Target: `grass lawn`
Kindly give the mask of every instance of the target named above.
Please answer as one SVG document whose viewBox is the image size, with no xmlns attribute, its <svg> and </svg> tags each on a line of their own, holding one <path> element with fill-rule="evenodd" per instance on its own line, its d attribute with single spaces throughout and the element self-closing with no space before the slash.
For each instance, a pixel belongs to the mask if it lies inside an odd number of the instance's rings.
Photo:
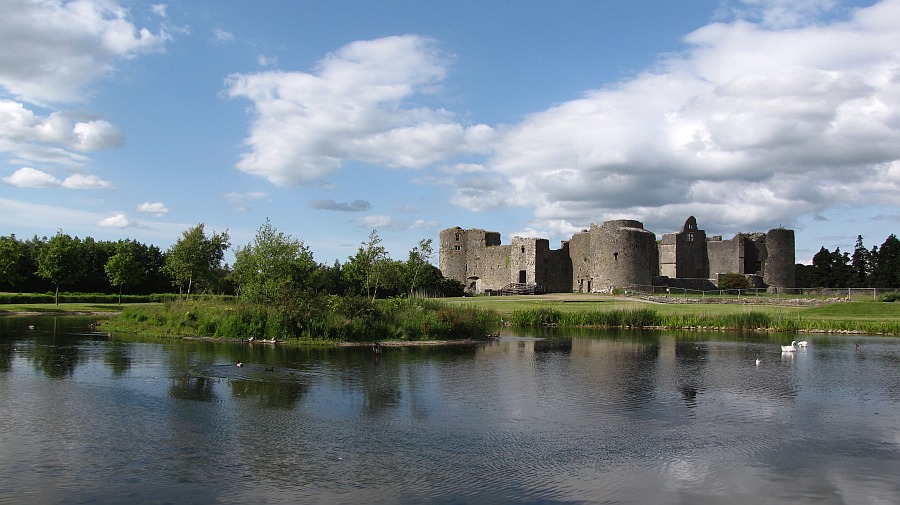
<svg viewBox="0 0 900 505">
<path fill-rule="evenodd" d="M 62 303 L 58 305 L 51 303 L 45 304 L 0 304 L 0 315 L 13 315 L 21 313 L 40 313 L 53 314 L 60 313 L 64 314 L 121 312 L 124 306 L 115 304 L 79 303 Z"/>
<path fill-rule="evenodd" d="M 803 317 L 822 319 L 857 320 L 878 321 L 900 321 L 900 302 L 888 302 L 860 301 L 845 303 L 835 303 L 807 309 L 802 313 Z"/>
<path fill-rule="evenodd" d="M 900 303 L 860 301 L 833 303 L 816 307 L 810 307 L 744 303 L 726 304 L 718 304 L 654 303 L 638 299 L 596 294 L 557 293 L 544 295 L 447 298 L 446 302 L 454 304 L 467 304 L 498 312 L 503 316 L 507 316 L 520 309 L 550 308 L 563 312 L 577 312 L 643 309 L 649 308 L 663 315 L 680 314 L 702 314 L 715 315 L 748 312 L 752 311 L 773 314 L 798 316 L 805 319 L 838 320 L 900 321 Z"/>
</svg>

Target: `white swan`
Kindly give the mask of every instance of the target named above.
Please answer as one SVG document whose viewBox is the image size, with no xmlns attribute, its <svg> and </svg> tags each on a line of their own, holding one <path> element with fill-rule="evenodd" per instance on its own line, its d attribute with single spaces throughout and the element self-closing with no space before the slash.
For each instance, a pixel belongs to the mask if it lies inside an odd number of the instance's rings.
<svg viewBox="0 0 900 505">
<path fill-rule="evenodd" d="M 797 351 L 796 341 L 792 341 L 791 345 L 787 346 L 781 344 L 781 348 L 782 352 L 793 352 Z"/>
<path fill-rule="evenodd" d="M 755 362 L 757 366 L 761 365 L 762 361 L 760 358 L 757 358 Z"/>
<path fill-rule="evenodd" d="M 805 348 L 808 347 L 808 342 L 805 340 L 797 342 L 797 346 L 801 348 Z"/>
</svg>

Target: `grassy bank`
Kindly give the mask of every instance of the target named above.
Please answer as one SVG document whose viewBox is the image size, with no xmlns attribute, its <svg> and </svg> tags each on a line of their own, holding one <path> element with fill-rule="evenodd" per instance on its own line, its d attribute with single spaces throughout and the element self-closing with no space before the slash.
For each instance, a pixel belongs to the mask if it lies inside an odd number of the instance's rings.
<svg viewBox="0 0 900 505">
<path fill-rule="evenodd" d="M 326 297 L 297 301 L 289 307 L 263 307 L 244 305 L 234 300 L 213 299 L 125 305 L 88 303 L 0 305 L 0 314 L 36 313 L 43 314 L 122 313 L 104 324 L 104 329 L 157 336 L 196 336 L 228 339 L 249 338 L 321 342 L 387 340 L 411 341 L 480 338 L 501 323 L 524 327 L 551 325 L 570 328 L 657 327 L 676 329 L 705 329 L 846 332 L 900 335 L 900 303 L 858 301 L 809 306 L 734 304 L 701 304 L 651 303 L 638 299 L 598 295 L 554 294 L 537 296 L 482 297 L 433 300 L 411 299 L 370 300 L 363 298 Z"/>
<path fill-rule="evenodd" d="M 449 303 L 468 305 L 498 312 L 505 321 L 514 326 L 533 327 L 547 325 L 566 327 L 662 327 L 676 329 L 708 329 L 794 331 L 854 332 L 893 335 L 900 335 L 900 303 L 861 301 L 833 303 L 816 306 L 796 306 L 742 303 L 736 304 L 707 304 L 651 303 L 635 298 L 622 298 L 600 295 L 555 294 L 539 296 L 483 297 L 453 299 Z"/>
<path fill-rule="evenodd" d="M 147 306 L 126 307 L 119 316 L 103 324 L 105 330 L 157 336 L 226 338 L 231 339 L 271 339 L 312 342 L 343 342 L 385 340 L 408 341 L 461 339 L 483 337 L 489 328 L 499 323 L 499 317 L 494 313 L 471 306 L 451 306 L 439 301 L 416 299 L 396 299 L 372 301 L 365 298 L 331 296 L 306 300 L 297 300 L 289 306 L 271 307 L 224 302 L 177 301 Z"/>
<path fill-rule="evenodd" d="M 773 314 L 757 311 L 714 314 L 699 313 L 689 314 L 662 314 L 651 308 L 584 312 L 563 312 L 550 308 L 516 310 L 508 318 L 510 325 L 524 327 L 554 326 L 567 327 L 628 328 L 659 328 L 715 330 L 760 330 L 786 332 L 838 332 L 900 335 L 900 321 L 830 319 L 810 317 L 793 317 L 789 315 Z"/>
<path fill-rule="evenodd" d="M 58 305 L 52 302 L 50 303 L 22 303 L 0 304 L 0 315 L 44 314 L 49 315 L 53 314 L 66 315 L 90 314 L 94 313 L 113 314 L 117 313 L 123 310 L 123 306 L 113 303 L 62 303 Z"/>
</svg>

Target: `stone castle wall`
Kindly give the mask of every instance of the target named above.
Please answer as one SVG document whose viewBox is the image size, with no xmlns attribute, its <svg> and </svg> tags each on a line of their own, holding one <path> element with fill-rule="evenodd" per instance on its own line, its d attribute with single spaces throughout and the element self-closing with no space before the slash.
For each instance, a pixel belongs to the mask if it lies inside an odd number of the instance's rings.
<svg viewBox="0 0 900 505">
<path fill-rule="evenodd" d="M 766 248 L 768 253 L 768 257 L 763 270 L 763 280 L 766 285 L 776 287 L 796 287 L 795 270 L 796 259 L 795 254 L 795 238 L 793 230 L 779 228 L 770 230 L 767 234 Z"/>
<path fill-rule="evenodd" d="M 650 285 L 658 267 L 658 253 L 655 234 L 644 229 L 642 222 L 629 220 L 607 221 L 601 226 L 591 225 L 592 253 L 593 251 L 592 263 L 593 291 L 610 291 L 614 288 L 636 284 Z"/>
<path fill-rule="evenodd" d="M 501 245 L 499 233 L 476 229 L 449 228 L 440 233 L 440 268 L 444 276 L 462 281 L 469 292 L 477 293 L 501 289 L 511 283 L 538 284 L 547 292 L 607 292 L 615 288 L 625 288 L 630 286 L 673 285 L 669 279 L 701 279 L 696 283 L 703 284 L 703 278 L 713 283 L 720 274 L 737 272 L 753 278 L 754 282 L 777 287 L 794 287 L 794 231 L 778 228 L 764 233 L 738 234 L 731 240 L 723 240 L 719 237 L 707 238 L 705 231 L 698 228 L 692 215 L 679 233 L 666 234 L 658 244 L 654 233 L 644 229 L 641 221 L 629 220 L 608 221 L 575 234 L 558 249 L 550 249 L 548 239 L 514 237 L 510 245 Z"/>
<path fill-rule="evenodd" d="M 707 249 L 707 239 L 705 231 L 698 229 L 696 219 L 692 216 L 685 223 L 680 232 L 663 235 L 659 248 L 660 275 L 671 278 L 709 278 L 709 253 Z"/>
</svg>

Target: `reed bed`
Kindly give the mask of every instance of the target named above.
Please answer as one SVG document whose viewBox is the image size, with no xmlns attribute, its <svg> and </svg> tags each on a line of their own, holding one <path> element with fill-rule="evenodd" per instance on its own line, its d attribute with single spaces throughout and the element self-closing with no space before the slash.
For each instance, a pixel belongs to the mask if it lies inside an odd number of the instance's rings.
<svg viewBox="0 0 900 505">
<path fill-rule="evenodd" d="M 470 306 L 451 306 L 438 301 L 411 298 L 372 301 L 366 298 L 348 297 L 323 297 L 318 299 L 300 300 L 285 306 L 266 306 L 235 303 L 213 303 L 190 301 L 178 301 L 148 306 L 126 307 L 118 317 L 104 323 L 104 327 L 110 330 L 162 336 L 194 336 L 210 338 L 309 341 L 436 340 L 482 338 L 488 329 L 499 324 L 499 316 L 490 311 Z"/>
<path fill-rule="evenodd" d="M 535 327 L 548 326 L 594 328 L 659 328 L 682 329 L 715 329 L 719 330 L 796 332 L 801 331 L 815 332 L 864 333 L 890 335 L 900 335 L 900 321 L 846 320 L 803 318 L 792 315 L 754 311 L 727 313 L 661 313 L 649 308 L 623 309 L 577 312 L 565 312 L 552 308 L 530 308 L 514 310 L 508 319 L 508 325 L 524 327 Z"/>
</svg>

